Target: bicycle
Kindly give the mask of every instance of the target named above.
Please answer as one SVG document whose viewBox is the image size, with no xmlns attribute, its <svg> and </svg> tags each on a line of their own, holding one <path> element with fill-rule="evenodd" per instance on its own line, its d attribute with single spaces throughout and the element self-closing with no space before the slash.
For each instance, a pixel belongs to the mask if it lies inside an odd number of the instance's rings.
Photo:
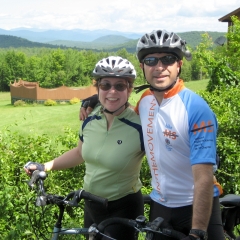
<svg viewBox="0 0 240 240">
<path fill-rule="evenodd" d="M 169 236 L 177 239 L 181 239 L 185 237 L 184 234 L 174 230 L 160 227 L 164 220 L 160 217 L 151 222 L 146 221 L 146 217 L 140 216 L 135 220 L 123 218 L 110 218 L 103 221 L 99 224 L 94 224 L 88 228 L 64 228 L 62 225 L 64 211 L 66 206 L 75 207 L 80 207 L 79 202 L 83 199 L 87 199 L 92 201 L 96 201 L 103 204 L 106 207 L 108 203 L 108 200 L 94 195 L 85 191 L 81 189 L 69 193 L 66 197 L 46 193 L 44 187 L 44 181 L 48 175 L 43 171 L 35 170 L 32 175 L 30 181 L 29 179 L 28 184 L 32 189 L 36 186 L 37 197 L 36 202 L 36 206 L 40 206 L 43 207 L 49 204 L 57 205 L 59 209 L 57 220 L 53 228 L 51 240 L 58 240 L 61 235 L 78 235 L 89 236 L 89 240 L 94 240 L 99 239 L 103 236 L 108 239 L 114 239 L 104 234 L 104 229 L 108 226 L 112 224 L 121 224 L 132 227 L 136 230 L 136 240 L 139 239 L 138 234 L 141 239 L 151 240 L 156 233 Z M 148 204 L 145 199 L 145 204 Z M 40 236 L 46 238 L 44 236 Z"/>
<path fill-rule="evenodd" d="M 108 201 L 107 199 L 96 196 L 81 189 L 71 192 L 66 196 L 60 196 L 46 193 L 44 186 L 44 181 L 48 175 L 43 171 L 35 170 L 32 175 L 30 180 L 26 183 L 33 189 L 35 185 L 36 187 L 37 197 L 36 202 L 36 206 L 43 207 L 49 204 L 57 205 L 59 210 L 56 223 L 55 224 L 52 231 L 52 235 L 51 240 L 55 240 L 59 239 L 59 236 L 62 235 L 91 235 L 88 228 L 63 228 L 62 224 L 64 213 L 67 206 L 74 207 L 80 207 L 79 202 L 83 199 L 94 201 L 102 204 L 107 207 Z M 41 234 L 41 238 L 47 239 L 46 237 Z M 35 234 L 36 236 L 36 231 Z"/>
<path fill-rule="evenodd" d="M 235 236 L 234 232 L 234 228 L 238 231 L 238 234 L 240 234 L 240 231 L 236 228 L 235 227 L 239 225 L 240 223 L 240 196 L 233 194 L 228 194 L 223 197 L 219 199 L 221 207 L 222 215 L 222 221 L 226 239 L 229 240 L 240 240 L 240 236 Z"/>
</svg>

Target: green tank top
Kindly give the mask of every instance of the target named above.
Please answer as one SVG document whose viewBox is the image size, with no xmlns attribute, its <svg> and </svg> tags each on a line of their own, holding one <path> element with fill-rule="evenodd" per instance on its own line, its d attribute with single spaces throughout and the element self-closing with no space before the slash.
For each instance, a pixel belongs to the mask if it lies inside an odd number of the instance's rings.
<svg viewBox="0 0 240 240">
<path fill-rule="evenodd" d="M 143 140 L 142 129 L 139 116 L 130 108 L 125 109 L 119 116 L 115 116 L 111 128 L 107 131 L 107 122 L 104 114 L 100 112 L 100 107 L 83 122 L 80 132 L 80 138 L 83 142 L 82 147 L 82 156 L 85 161 L 86 169 L 84 179 L 84 189 L 93 194 L 106 198 L 110 201 L 119 199 L 129 194 L 139 191 L 142 185 L 139 176 L 143 157 L 145 153 Z"/>
</svg>

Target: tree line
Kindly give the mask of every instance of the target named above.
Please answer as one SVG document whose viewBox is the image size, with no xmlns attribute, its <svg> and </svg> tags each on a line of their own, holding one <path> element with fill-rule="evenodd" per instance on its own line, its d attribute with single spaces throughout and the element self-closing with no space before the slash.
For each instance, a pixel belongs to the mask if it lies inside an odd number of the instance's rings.
<svg viewBox="0 0 240 240">
<path fill-rule="evenodd" d="M 20 79 L 32 82 L 39 82 L 39 85 L 44 88 L 55 88 L 63 85 L 76 87 L 81 86 L 89 86 L 92 82 L 92 78 L 91 74 L 96 63 L 101 59 L 110 55 L 118 55 L 131 61 L 135 67 L 137 72 L 137 79 L 135 84 L 139 85 L 144 83 L 144 77 L 135 54 L 130 53 L 124 48 L 115 52 L 97 52 L 90 50 L 79 50 L 68 48 L 69 49 L 32 48 L 13 48 L 9 49 L 0 49 L 0 91 L 9 91 L 10 83 Z M 196 80 L 207 77 L 206 73 L 199 66 L 198 61 L 193 51 L 193 60 L 190 62 L 184 60 L 181 77 L 186 81 Z"/>
<path fill-rule="evenodd" d="M 135 67 L 137 72 L 137 79 L 134 85 L 139 85 L 145 82 L 144 77 L 135 53 L 131 53 L 129 49 L 122 48 L 115 51 L 81 50 L 74 48 L 37 48 L 4 48 L 0 49 L 0 91 L 9 91 L 11 82 L 21 79 L 32 82 L 39 82 L 40 87 L 49 88 L 55 88 L 63 85 L 71 87 L 87 86 L 92 83 L 92 78 L 91 73 L 96 63 L 101 59 L 110 55 L 118 55 L 131 61 Z M 212 38 L 208 33 L 202 34 L 201 42 L 193 49 L 189 48 L 192 53 L 192 61 L 186 61 L 184 58 L 184 63 L 182 69 L 181 78 L 187 81 L 203 79 L 215 77 L 220 66 L 225 69 L 229 73 L 228 69 L 238 72 L 240 68 L 237 59 L 239 59 L 239 48 L 237 44 L 239 43 L 239 19 L 233 18 L 235 22 L 233 30 L 226 35 L 231 43 L 222 46 L 214 44 Z M 236 44 L 233 43 L 236 39 Z"/>
</svg>

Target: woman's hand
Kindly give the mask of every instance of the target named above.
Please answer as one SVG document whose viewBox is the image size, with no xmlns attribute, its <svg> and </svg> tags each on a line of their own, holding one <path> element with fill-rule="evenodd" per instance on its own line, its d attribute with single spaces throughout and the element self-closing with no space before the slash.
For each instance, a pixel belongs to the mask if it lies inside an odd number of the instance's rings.
<svg viewBox="0 0 240 240">
<path fill-rule="evenodd" d="M 24 169 L 27 175 L 31 176 L 32 174 L 35 170 L 44 171 L 45 169 L 45 168 L 44 164 L 39 163 L 35 162 L 31 162 L 31 161 L 27 163 L 26 163 L 24 167 Z"/>
</svg>

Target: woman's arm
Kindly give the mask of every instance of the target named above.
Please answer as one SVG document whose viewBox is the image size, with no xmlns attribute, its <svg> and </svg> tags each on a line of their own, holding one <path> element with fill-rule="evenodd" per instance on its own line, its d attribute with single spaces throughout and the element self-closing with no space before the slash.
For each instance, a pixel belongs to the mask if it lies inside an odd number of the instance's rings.
<svg viewBox="0 0 240 240">
<path fill-rule="evenodd" d="M 44 168 L 44 171 L 59 170 L 70 168 L 74 167 L 80 164 L 84 161 L 82 157 L 82 141 L 79 141 L 78 146 L 66 152 L 60 156 L 50 161 L 43 164 Z M 40 164 L 38 163 L 30 163 L 30 165 L 24 167 L 25 172 L 29 175 L 31 175 L 33 171 L 37 169 L 37 164 Z"/>
</svg>

